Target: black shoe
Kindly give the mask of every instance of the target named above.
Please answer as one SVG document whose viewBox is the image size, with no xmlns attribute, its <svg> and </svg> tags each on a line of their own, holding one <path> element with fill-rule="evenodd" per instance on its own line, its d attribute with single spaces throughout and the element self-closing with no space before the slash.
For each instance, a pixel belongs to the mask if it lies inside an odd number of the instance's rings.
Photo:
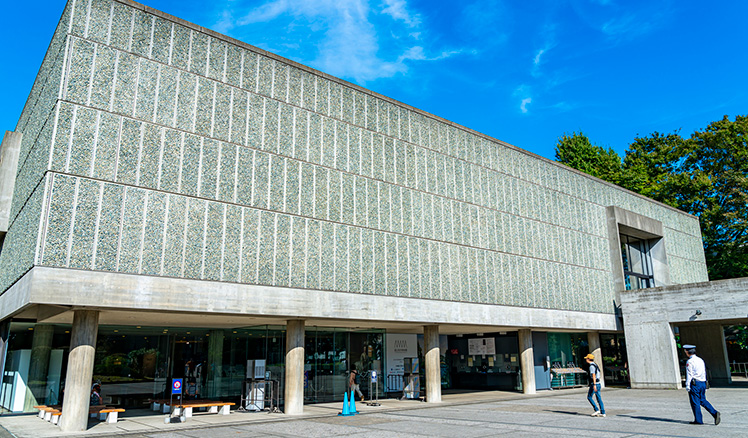
<svg viewBox="0 0 748 438">
<path fill-rule="evenodd" d="M 715 425 L 719 425 L 721 421 L 721 416 L 720 412 L 716 412 L 716 413 L 714 416 L 714 423 Z"/>
<path fill-rule="evenodd" d="M 703 423 L 695 422 L 697 421 L 693 421 L 688 424 L 697 425 L 703 425 Z"/>
</svg>

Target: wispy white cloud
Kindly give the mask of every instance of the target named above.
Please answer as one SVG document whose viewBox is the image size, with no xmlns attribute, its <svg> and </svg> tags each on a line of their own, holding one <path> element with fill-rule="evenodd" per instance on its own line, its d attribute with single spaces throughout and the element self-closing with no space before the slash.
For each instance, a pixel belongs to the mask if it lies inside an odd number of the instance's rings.
<svg viewBox="0 0 748 438">
<path fill-rule="evenodd" d="M 413 44 L 423 38 L 424 30 L 420 14 L 412 12 L 405 0 L 384 0 L 380 3 L 373 3 L 368 0 L 272 0 L 258 6 L 241 9 L 245 1 L 228 2 L 219 20 L 213 27 L 219 32 L 250 33 L 262 24 L 281 22 L 287 25 L 278 27 L 278 37 L 269 43 L 262 43 L 263 47 L 302 47 L 296 53 L 312 45 L 315 51 L 301 56 L 299 60 L 333 75 L 350 79 L 360 84 L 379 79 L 407 73 L 411 62 L 435 62 L 470 51 L 459 49 L 455 50 L 433 49 L 422 42 Z M 386 50 L 381 47 L 384 41 Z"/>
<path fill-rule="evenodd" d="M 415 27 L 421 24 L 421 19 L 419 14 L 414 14 L 409 11 L 407 4 L 405 0 L 384 0 L 383 3 L 384 7 L 381 12 L 382 13 L 391 16 L 393 19 L 402 21 L 410 27 Z"/>
</svg>

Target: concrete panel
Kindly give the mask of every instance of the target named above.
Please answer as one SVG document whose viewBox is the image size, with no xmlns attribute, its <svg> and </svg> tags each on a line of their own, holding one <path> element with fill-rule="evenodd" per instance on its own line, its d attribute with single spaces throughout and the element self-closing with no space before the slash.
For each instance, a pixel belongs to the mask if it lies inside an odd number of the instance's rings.
<svg viewBox="0 0 748 438">
<path fill-rule="evenodd" d="M 735 279 L 679 285 L 637 290 L 625 291 L 620 293 L 622 309 L 626 324 L 635 324 L 648 321 L 689 322 L 744 320 L 748 319 L 748 278 Z"/>
<path fill-rule="evenodd" d="M 618 331 L 618 318 L 610 314 L 478 304 L 413 298 L 238 284 L 129 274 L 96 272 L 61 268 L 35 267 L 21 280 L 0 297 L 0 319 L 19 311 L 28 303 L 145 311 L 182 312 L 312 318 L 387 321 L 418 324 L 456 324 L 596 331 Z"/>
<path fill-rule="evenodd" d="M 8 230 L 12 202 L 14 191 L 22 137 L 21 133 L 6 131 L 0 146 L 0 235 L 4 235 Z"/>
<path fill-rule="evenodd" d="M 626 321 L 624 328 L 629 364 L 631 387 L 637 389 L 655 388 L 662 389 L 677 389 L 681 387 L 681 379 L 675 341 L 671 326 L 666 322 L 655 322 L 631 324 Z"/>
</svg>

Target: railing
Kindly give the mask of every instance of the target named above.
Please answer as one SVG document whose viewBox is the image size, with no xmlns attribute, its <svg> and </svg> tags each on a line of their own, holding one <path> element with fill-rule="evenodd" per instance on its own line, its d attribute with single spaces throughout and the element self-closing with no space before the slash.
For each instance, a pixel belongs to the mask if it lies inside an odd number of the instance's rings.
<svg viewBox="0 0 748 438">
<path fill-rule="evenodd" d="M 748 363 L 740 363 L 734 362 L 730 364 L 731 375 L 742 375 L 748 378 Z"/>
</svg>

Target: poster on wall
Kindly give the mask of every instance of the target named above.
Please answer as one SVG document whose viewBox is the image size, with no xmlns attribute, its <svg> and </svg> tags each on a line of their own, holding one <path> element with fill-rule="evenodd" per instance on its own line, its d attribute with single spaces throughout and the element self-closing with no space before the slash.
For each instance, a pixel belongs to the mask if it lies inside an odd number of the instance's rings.
<svg viewBox="0 0 748 438">
<path fill-rule="evenodd" d="M 491 337 L 489 338 L 476 338 L 468 339 L 468 355 L 492 355 L 496 354 L 495 343 L 495 338 Z"/>
<path fill-rule="evenodd" d="M 402 376 L 404 371 L 404 364 L 403 360 L 406 358 L 414 358 L 418 357 L 418 340 L 416 334 L 386 334 L 386 344 L 387 382 L 387 391 L 402 391 L 402 378 L 388 377 L 391 376 Z"/>
</svg>

